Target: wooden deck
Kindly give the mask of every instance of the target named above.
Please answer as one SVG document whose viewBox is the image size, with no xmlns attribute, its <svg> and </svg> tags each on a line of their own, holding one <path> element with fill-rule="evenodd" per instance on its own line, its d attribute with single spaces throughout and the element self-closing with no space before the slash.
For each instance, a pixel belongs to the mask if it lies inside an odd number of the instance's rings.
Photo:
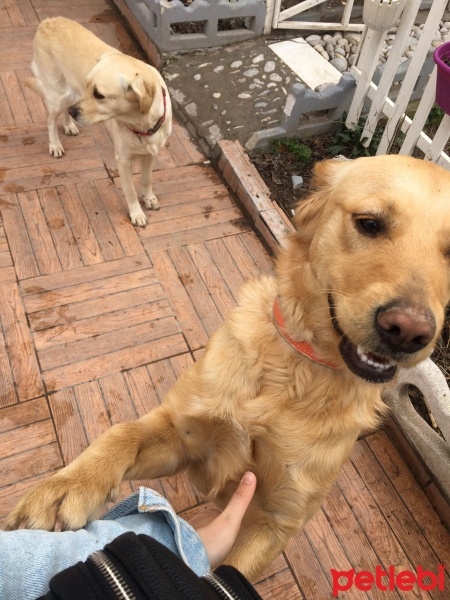
<svg viewBox="0 0 450 600">
<path fill-rule="evenodd" d="M 34 31 L 40 19 L 61 14 L 82 22 L 109 43 L 132 55 L 142 56 L 123 21 L 108 0 L 4 0 L 0 2 L 0 513 L 2 519 L 25 490 L 76 457 L 86 446 L 113 423 L 134 419 L 158 404 L 179 373 L 193 362 L 233 304 L 243 280 L 271 270 L 272 262 L 217 173 L 178 122 L 167 146 L 158 158 L 155 188 L 162 210 L 150 214 L 149 225 L 143 230 L 131 226 L 121 194 L 111 142 L 103 125 L 83 129 L 77 138 L 65 138 L 66 156 L 56 161 L 48 155 L 45 109 L 38 97 L 22 85 L 29 72 Z M 330 569 L 375 571 L 376 565 L 414 571 L 418 565 L 435 572 L 440 563 L 450 566 L 450 539 L 422 488 L 430 483 L 426 477 L 418 483 L 384 430 L 361 439 L 319 515 L 292 539 L 284 555 L 278 558 L 256 587 L 264 598 L 321 600 L 332 598 Z M 151 483 L 171 500 L 178 511 L 194 512 L 201 499 L 183 475 Z M 404 598 L 445 600 L 450 598 L 450 582 L 447 575 L 445 591 L 359 591 L 355 588 L 340 594 L 340 598 L 386 600 Z M 124 485 L 124 495 L 132 486 Z"/>
</svg>

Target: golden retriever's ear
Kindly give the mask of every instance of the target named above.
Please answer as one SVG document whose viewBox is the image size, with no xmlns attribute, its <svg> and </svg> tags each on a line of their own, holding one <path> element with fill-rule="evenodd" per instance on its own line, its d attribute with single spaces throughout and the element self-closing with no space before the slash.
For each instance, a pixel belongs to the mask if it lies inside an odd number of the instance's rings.
<svg viewBox="0 0 450 600">
<path fill-rule="evenodd" d="M 312 192 L 310 196 L 298 204 L 293 219 L 293 221 L 300 235 L 300 238 L 306 241 L 310 241 L 327 205 L 333 202 L 333 192 L 336 188 L 337 182 L 339 175 L 346 166 L 347 161 L 343 161 L 331 159 L 320 162 L 315 165 L 314 170 L 312 184 Z"/>
<path fill-rule="evenodd" d="M 135 77 L 130 85 L 131 90 L 135 93 L 138 98 L 140 107 L 140 113 L 145 114 L 150 110 L 155 94 L 155 86 L 147 81 L 139 77 Z"/>
</svg>

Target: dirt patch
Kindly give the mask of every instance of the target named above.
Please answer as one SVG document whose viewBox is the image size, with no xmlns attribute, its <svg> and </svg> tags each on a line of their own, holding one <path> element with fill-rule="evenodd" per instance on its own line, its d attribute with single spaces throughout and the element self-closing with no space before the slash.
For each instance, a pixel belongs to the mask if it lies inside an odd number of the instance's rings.
<svg viewBox="0 0 450 600">
<path fill-rule="evenodd" d="M 330 158 L 329 149 L 332 143 L 333 135 L 327 135 L 308 140 L 304 143 L 311 149 L 311 156 L 306 162 L 299 160 L 298 156 L 281 143 L 277 144 L 276 149 L 273 144 L 266 151 L 249 153 L 249 156 L 271 193 L 271 198 L 276 200 L 290 218 L 292 217 L 292 212 L 296 204 L 309 193 L 314 166 L 317 162 Z M 304 181 L 303 187 L 297 192 L 293 192 L 292 176 L 301 176 Z"/>
</svg>

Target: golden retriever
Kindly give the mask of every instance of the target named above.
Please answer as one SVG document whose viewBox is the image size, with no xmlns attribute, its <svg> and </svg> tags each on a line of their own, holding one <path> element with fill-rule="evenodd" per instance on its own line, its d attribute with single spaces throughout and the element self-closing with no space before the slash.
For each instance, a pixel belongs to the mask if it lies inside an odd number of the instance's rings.
<svg viewBox="0 0 450 600">
<path fill-rule="evenodd" d="M 73 462 L 26 494 L 9 516 L 8 528 L 18 527 L 75 529 L 83 526 L 114 495 L 123 479 L 157 478 L 186 469 L 196 487 L 223 507 L 245 470 L 255 471 L 258 482 L 256 495 L 246 515 L 236 543 L 227 559 L 253 581 L 285 547 L 289 536 L 301 527 L 319 509 L 361 432 L 376 426 L 385 409 L 381 394 L 384 386 L 394 378 L 398 367 L 414 365 L 430 355 L 440 331 L 450 293 L 450 174 L 440 167 L 418 159 L 399 156 L 383 156 L 349 161 L 326 161 L 316 166 L 314 192 L 299 206 L 294 219 L 297 229 L 279 252 L 275 276 L 265 276 L 244 286 L 238 305 L 209 341 L 203 357 L 180 377 L 159 407 L 137 421 L 113 426 Z"/>
<path fill-rule="evenodd" d="M 138 156 L 141 160 L 141 177 L 142 197 L 146 208 L 159 209 L 159 203 L 152 189 L 152 171 L 155 158 L 171 132 L 172 113 L 170 100 L 166 85 L 157 70 L 142 61 L 126 55 L 106 44 L 77 22 L 61 17 L 44 20 L 39 26 L 34 39 L 34 55 L 31 67 L 34 77 L 27 79 L 26 84 L 42 97 L 48 113 L 49 154 L 58 158 L 65 153 L 58 135 L 57 120 L 61 114 L 65 135 L 78 135 L 76 123 L 91 124 L 104 121 L 112 137 L 119 172 L 132 223 L 139 226 L 145 226 L 147 219 L 140 205 L 132 179 L 132 160 Z"/>
</svg>

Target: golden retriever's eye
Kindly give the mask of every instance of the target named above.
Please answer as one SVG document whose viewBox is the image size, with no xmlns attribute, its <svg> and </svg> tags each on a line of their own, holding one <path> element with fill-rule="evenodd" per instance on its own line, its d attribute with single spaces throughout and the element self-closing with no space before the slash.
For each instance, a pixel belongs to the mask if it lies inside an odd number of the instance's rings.
<svg viewBox="0 0 450 600">
<path fill-rule="evenodd" d="M 94 98 L 98 99 L 96 100 L 101 100 L 105 98 L 105 96 L 100 93 L 97 89 L 98 88 L 94 88 L 93 93 Z"/>
<path fill-rule="evenodd" d="M 358 231 L 364 235 L 372 237 L 376 237 L 382 232 L 383 228 L 382 223 L 378 220 L 374 218 L 356 218 L 356 224 Z"/>
</svg>

